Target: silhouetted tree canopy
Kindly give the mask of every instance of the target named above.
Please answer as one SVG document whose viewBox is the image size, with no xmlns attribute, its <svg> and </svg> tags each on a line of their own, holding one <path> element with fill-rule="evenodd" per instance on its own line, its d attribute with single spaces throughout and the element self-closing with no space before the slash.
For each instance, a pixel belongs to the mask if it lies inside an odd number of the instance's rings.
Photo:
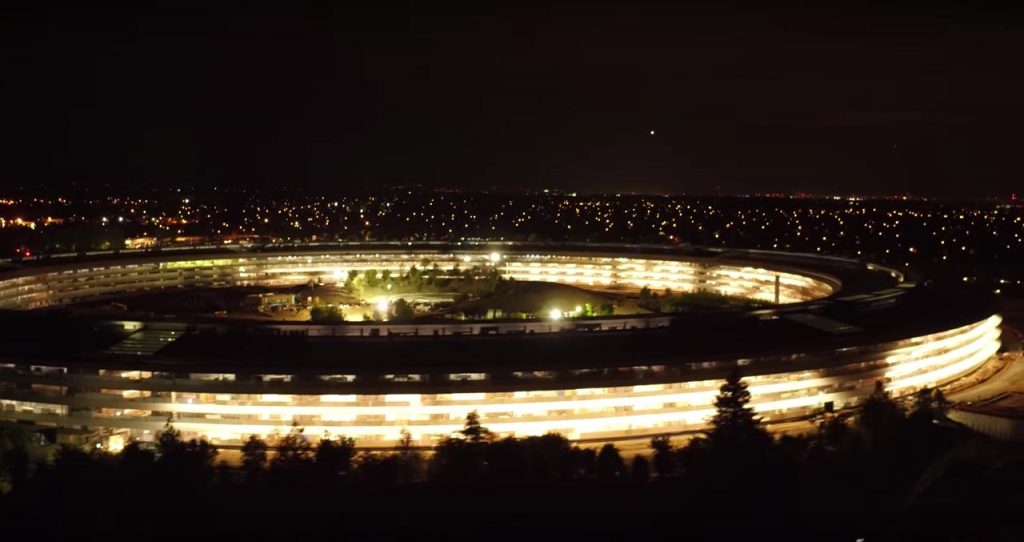
<svg viewBox="0 0 1024 542">
<path fill-rule="evenodd" d="M 250 435 L 241 448 L 242 462 L 242 466 L 247 478 L 251 480 L 257 479 L 265 468 L 268 460 L 268 444 L 263 440 L 254 435 Z"/>
<path fill-rule="evenodd" d="M 351 469 L 353 459 L 356 454 L 355 440 L 351 438 L 340 436 L 334 441 L 326 437 L 320 440 L 316 449 L 314 457 L 317 466 L 323 474 L 329 476 L 348 473 Z"/>
<path fill-rule="evenodd" d="M 625 464 L 618 450 L 614 444 L 608 443 L 603 445 L 597 455 L 596 469 L 599 478 L 607 480 L 616 480 L 625 477 Z"/>
<path fill-rule="evenodd" d="M 311 461 L 313 453 L 312 445 L 304 433 L 304 428 L 294 423 L 286 434 L 278 436 L 275 442 L 275 452 L 270 462 L 271 469 L 294 469 L 303 466 Z"/>
<path fill-rule="evenodd" d="M 630 466 L 630 478 L 635 482 L 647 482 L 650 478 L 650 462 L 642 455 L 639 454 L 634 456 Z"/>
<path fill-rule="evenodd" d="M 889 393 L 885 390 L 883 381 L 879 380 L 875 382 L 875 388 L 872 394 L 864 401 L 859 410 L 857 420 L 864 433 L 869 445 L 874 448 L 882 448 L 898 446 L 899 442 L 903 440 L 907 426 L 907 420 L 904 409 L 890 397 Z"/>
<path fill-rule="evenodd" d="M 650 447 L 653 451 L 653 461 L 654 471 L 660 479 L 676 475 L 676 452 L 668 436 L 658 436 L 651 438 Z"/>
</svg>

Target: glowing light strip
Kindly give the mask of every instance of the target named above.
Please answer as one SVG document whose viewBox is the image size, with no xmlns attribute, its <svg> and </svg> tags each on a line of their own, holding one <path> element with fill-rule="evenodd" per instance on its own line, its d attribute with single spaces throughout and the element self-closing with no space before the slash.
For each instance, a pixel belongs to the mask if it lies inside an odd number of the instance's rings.
<svg viewBox="0 0 1024 542">
<path fill-rule="evenodd" d="M 937 350 L 945 349 L 951 346 L 964 343 L 965 336 L 972 340 L 999 326 L 1002 320 L 998 314 L 993 316 L 981 322 L 962 327 L 952 331 L 909 339 L 907 342 L 918 343 L 889 351 L 885 361 L 892 364 L 897 364 L 909 359 Z"/>
<path fill-rule="evenodd" d="M 915 361 L 902 363 L 885 372 L 887 378 L 896 378 L 915 373 L 921 370 L 936 366 L 942 366 L 963 358 L 999 338 L 1001 332 L 997 329 L 991 329 L 982 338 L 943 353 Z"/>
<path fill-rule="evenodd" d="M 911 387 L 919 387 L 925 385 L 932 385 L 947 380 L 965 373 L 977 367 L 997 352 L 1000 346 L 999 340 L 995 340 L 986 345 L 980 350 L 971 356 L 956 363 L 943 367 L 931 372 L 898 380 L 891 383 L 890 389 L 901 389 Z"/>
</svg>

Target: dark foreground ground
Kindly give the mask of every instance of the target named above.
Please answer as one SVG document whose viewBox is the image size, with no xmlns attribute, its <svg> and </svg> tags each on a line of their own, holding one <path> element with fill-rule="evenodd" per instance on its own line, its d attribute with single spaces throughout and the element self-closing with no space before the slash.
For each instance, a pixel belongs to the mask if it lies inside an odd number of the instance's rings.
<svg viewBox="0 0 1024 542">
<path fill-rule="evenodd" d="M 162 477 L 131 480 L 109 473 L 107 480 L 84 472 L 64 476 L 60 483 L 38 493 L 27 492 L 5 496 L 0 516 L 4 540 L 115 540 L 125 536 L 146 540 L 268 539 L 367 540 L 657 540 L 928 541 L 1024 540 L 1024 457 L 1018 449 L 988 457 L 974 456 L 942 471 L 939 479 L 922 483 L 920 474 L 872 466 L 811 472 L 799 471 L 709 479 L 678 478 L 652 481 L 612 480 L 429 482 L 394 485 L 385 480 L 356 479 L 340 484 L 273 482 L 251 484 L 240 480 L 193 485 L 187 480 Z"/>
</svg>

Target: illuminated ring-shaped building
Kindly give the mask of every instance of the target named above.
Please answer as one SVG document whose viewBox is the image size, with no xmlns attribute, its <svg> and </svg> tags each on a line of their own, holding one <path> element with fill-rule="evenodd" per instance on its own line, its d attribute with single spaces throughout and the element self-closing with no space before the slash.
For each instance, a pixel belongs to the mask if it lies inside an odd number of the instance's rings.
<svg viewBox="0 0 1024 542">
<path fill-rule="evenodd" d="M 630 246 L 351 244 L 229 250 L 210 248 L 187 251 L 81 255 L 11 263 L 0 275 L 1 340 L 6 346 L 0 353 L 0 420 L 113 435 L 112 443 L 131 437 L 151 440 L 169 418 L 187 436 L 203 436 L 222 446 L 237 445 L 251 434 L 268 436 L 298 422 L 310 435 L 348 435 L 365 447 L 390 446 L 407 430 L 417 444 L 430 445 L 461 427 L 467 413 L 476 410 L 492 432 L 521 436 L 557 432 L 575 440 L 610 440 L 695 431 L 704 426 L 722 378 L 738 366 L 750 386 L 753 406 L 770 422 L 803 417 L 831 403 L 837 410 L 858 403 L 881 378 L 896 395 L 951 382 L 978 368 L 1000 348 L 1000 320 L 983 301 L 913 283 L 897 271 L 847 259 L 769 252 Z M 492 266 L 508 278 L 566 283 L 596 289 L 702 291 L 746 296 L 767 302 L 765 308 L 619 317 L 516 320 L 351 323 L 332 325 L 130 314 L 118 319 L 62 310 L 65 304 L 135 291 L 240 285 L 286 285 L 316 280 L 339 281 L 351 271 L 389 270 L 394 274 L 436 265 L 440 271 Z"/>
</svg>

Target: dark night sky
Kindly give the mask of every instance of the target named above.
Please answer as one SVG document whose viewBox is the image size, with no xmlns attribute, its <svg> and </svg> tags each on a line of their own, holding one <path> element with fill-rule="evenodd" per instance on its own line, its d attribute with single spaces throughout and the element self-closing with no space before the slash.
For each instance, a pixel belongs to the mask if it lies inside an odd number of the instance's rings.
<svg viewBox="0 0 1024 542">
<path fill-rule="evenodd" d="M 1024 81 L 1020 13 L 999 9 L 941 8 L 924 15 L 906 10 L 730 11 L 709 7 L 669 8 L 549 7 L 518 11 L 356 12 L 334 2 L 315 7 L 251 5 L 228 10 L 145 7 L 128 10 L 41 7 L 29 2 L 3 4 L 0 31 L 0 145 L 0 187 L 65 183 L 209 183 L 224 186 L 306 186 L 322 192 L 390 184 L 692 193 L 775 191 L 1004 195 L 1020 184 Z"/>
</svg>

